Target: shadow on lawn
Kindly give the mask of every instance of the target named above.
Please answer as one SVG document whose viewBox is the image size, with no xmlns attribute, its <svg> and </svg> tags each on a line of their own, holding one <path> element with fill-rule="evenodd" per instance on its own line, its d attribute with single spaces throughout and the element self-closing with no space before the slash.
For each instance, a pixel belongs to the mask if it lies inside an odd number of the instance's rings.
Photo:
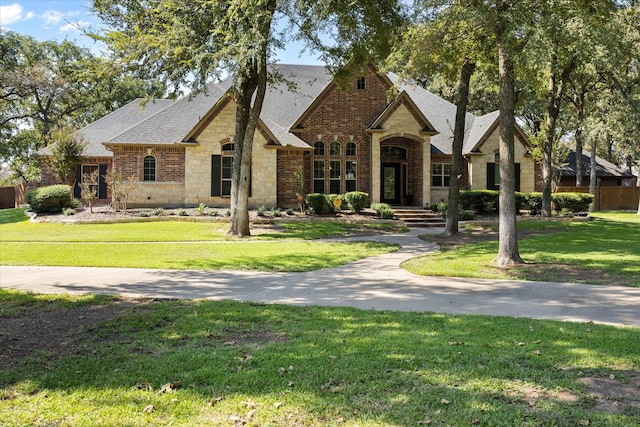
<svg viewBox="0 0 640 427">
<path fill-rule="evenodd" d="M 0 209 L 0 225 L 16 223 L 28 221 L 29 219 L 25 214 L 25 208 L 16 208 L 14 209 Z"/>
<path fill-rule="evenodd" d="M 593 425 L 612 419 L 612 414 L 599 410 L 578 380 L 585 376 L 625 376 L 607 364 L 638 363 L 640 331 L 595 325 L 492 317 L 452 316 L 428 313 L 366 312 L 348 308 L 294 307 L 226 302 L 199 301 L 149 302 L 143 311 L 133 309 L 97 324 L 88 325 L 74 345 L 72 354 L 58 359 L 55 354 L 37 355 L 15 370 L 0 372 L 0 402 L 20 396 L 19 384 L 29 383 L 29 391 L 20 399 L 38 405 L 39 395 L 74 394 L 89 418 L 97 401 L 104 407 L 113 406 L 113 420 L 124 414 L 143 417 L 149 422 L 163 422 L 169 417 L 183 423 L 203 414 L 211 420 L 219 416 L 222 425 L 233 425 L 230 416 L 255 424 L 297 425 L 377 422 L 392 425 L 494 424 L 577 425 L 587 418 Z M 638 418 L 633 401 L 624 401 L 613 420 L 628 425 Z M 181 385 L 172 395 L 176 401 L 168 405 L 162 395 L 138 384 L 148 384 L 155 390 L 168 383 Z M 153 413 L 143 414 L 142 409 L 149 401 L 157 408 Z M 275 410 L 272 401 L 285 402 Z M 125 412 L 140 406 L 133 414 Z"/>
</svg>

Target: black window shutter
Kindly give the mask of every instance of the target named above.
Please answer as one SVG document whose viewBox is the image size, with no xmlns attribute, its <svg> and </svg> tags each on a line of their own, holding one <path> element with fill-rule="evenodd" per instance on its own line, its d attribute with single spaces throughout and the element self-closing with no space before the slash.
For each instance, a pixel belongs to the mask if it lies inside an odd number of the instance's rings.
<svg viewBox="0 0 640 427">
<path fill-rule="evenodd" d="M 107 185 L 105 177 L 107 173 L 108 165 L 106 164 L 99 164 L 98 189 L 98 199 L 107 199 Z"/>
<path fill-rule="evenodd" d="M 73 193 L 75 198 L 80 198 L 81 196 L 81 190 L 80 185 L 82 181 L 81 166 L 79 163 L 77 166 L 76 164 L 75 176 L 75 180 Z"/>
<path fill-rule="evenodd" d="M 496 190 L 497 188 L 495 182 L 495 170 L 496 164 L 494 163 L 487 163 L 487 170 L 486 189 L 491 190 Z"/>
<path fill-rule="evenodd" d="M 521 173 L 520 163 L 515 163 L 515 191 L 520 191 L 521 179 L 520 175 Z"/>
<path fill-rule="evenodd" d="M 211 196 L 221 196 L 221 155 L 212 155 L 211 180 Z"/>
</svg>

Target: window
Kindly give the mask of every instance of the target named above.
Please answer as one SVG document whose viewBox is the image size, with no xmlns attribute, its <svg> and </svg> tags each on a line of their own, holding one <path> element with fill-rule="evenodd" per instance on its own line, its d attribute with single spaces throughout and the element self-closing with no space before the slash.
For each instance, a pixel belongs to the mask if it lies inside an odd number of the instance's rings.
<svg viewBox="0 0 640 427">
<path fill-rule="evenodd" d="M 325 160 L 314 160 L 314 193 L 325 193 Z"/>
<path fill-rule="evenodd" d="M 407 160 L 407 150 L 403 148 L 399 147 L 387 146 L 389 147 L 381 147 L 381 158 L 388 160 Z"/>
<path fill-rule="evenodd" d="M 144 157 L 143 162 L 143 181 L 156 181 L 156 157 L 148 155 Z"/>
<path fill-rule="evenodd" d="M 341 161 L 329 161 L 330 169 L 330 187 L 329 189 L 331 194 L 337 194 L 341 193 L 340 188 L 341 190 L 341 180 L 340 182 L 341 174 Z"/>
<path fill-rule="evenodd" d="M 227 197 L 231 195 L 231 189 L 233 172 L 234 156 L 234 151 L 235 147 L 233 143 L 228 143 L 221 146 L 222 151 L 220 155 L 212 155 L 211 184 L 211 196 L 220 196 Z M 250 177 L 249 188 L 249 195 L 251 198 L 251 179 Z"/>
<path fill-rule="evenodd" d="M 366 78 L 364 77 L 360 77 L 359 79 L 358 77 L 356 84 L 356 88 L 359 90 L 365 90 L 366 88 Z"/>
<path fill-rule="evenodd" d="M 330 145 L 330 156 L 335 157 L 339 157 L 341 154 L 341 144 L 338 142 L 332 142 Z"/>
<path fill-rule="evenodd" d="M 356 149 L 356 144 L 352 142 L 350 142 L 346 144 L 346 156 L 351 157 L 355 157 L 357 152 Z"/>
<path fill-rule="evenodd" d="M 324 156 L 325 152 L 325 144 L 322 142 L 319 141 L 314 144 L 314 155 L 317 156 Z"/>
<path fill-rule="evenodd" d="M 345 172 L 345 192 L 356 191 L 357 175 L 356 170 L 356 161 L 347 161 L 345 165 L 346 165 Z"/>
<path fill-rule="evenodd" d="M 432 187 L 448 187 L 450 182 L 451 164 L 434 163 L 432 166 Z"/>
<path fill-rule="evenodd" d="M 500 155 L 499 153 L 495 153 L 494 160 L 495 158 L 494 177 L 494 186 L 498 189 L 499 189 L 500 183 L 500 165 L 499 167 L 500 161 Z"/>
</svg>

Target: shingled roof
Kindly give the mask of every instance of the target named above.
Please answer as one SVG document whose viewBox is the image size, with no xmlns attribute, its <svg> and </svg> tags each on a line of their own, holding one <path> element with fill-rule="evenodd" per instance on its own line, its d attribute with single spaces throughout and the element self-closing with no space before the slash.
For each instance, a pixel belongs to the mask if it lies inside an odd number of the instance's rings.
<svg viewBox="0 0 640 427">
<path fill-rule="evenodd" d="M 166 145 L 186 142 L 208 115 L 213 114 L 218 103 L 222 102 L 232 85 L 232 79 L 228 78 L 220 82 L 209 84 L 204 92 L 191 98 L 187 96 L 175 101 L 167 100 L 151 100 L 142 108 L 142 100 L 136 100 L 89 125 L 79 131 L 90 144 L 87 154 L 91 156 L 112 156 L 104 145 Z M 332 81 L 333 77 L 324 66 L 286 65 L 278 64 L 275 82 L 269 85 L 261 113 L 261 126 L 276 139 L 275 144 L 310 149 L 311 147 L 291 132 L 291 128 Z M 432 152 L 451 155 L 456 106 L 417 85 L 401 81 L 397 74 L 387 73 L 389 80 L 398 86 L 399 93 L 406 93 L 427 121 L 438 133 L 431 137 Z M 465 140 L 463 152 L 467 153 L 477 149 L 498 119 L 498 111 L 479 117 L 467 112 Z"/>
<path fill-rule="evenodd" d="M 596 175 L 600 177 L 618 177 L 633 178 L 634 176 L 631 172 L 627 171 L 608 161 L 596 155 Z M 576 176 L 576 150 L 571 150 L 566 158 L 567 165 L 561 168 L 561 174 L 564 176 Z M 590 163 L 591 159 L 591 155 L 589 152 L 583 151 L 582 156 L 582 176 L 590 176 L 591 167 Z"/>
</svg>

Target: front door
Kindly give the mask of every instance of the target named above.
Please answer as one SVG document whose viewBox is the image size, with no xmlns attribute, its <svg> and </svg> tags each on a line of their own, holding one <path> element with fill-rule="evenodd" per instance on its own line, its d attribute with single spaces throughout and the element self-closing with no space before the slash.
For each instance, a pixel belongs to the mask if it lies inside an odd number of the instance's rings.
<svg viewBox="0 0 640 427">
<path fill-rule="evenodd" d="M 401 167 L 399 163 L 382 163 L 382 187 L 381 202 L 395 205 L 399 205 L 401 201 Z"/>
</svg>

